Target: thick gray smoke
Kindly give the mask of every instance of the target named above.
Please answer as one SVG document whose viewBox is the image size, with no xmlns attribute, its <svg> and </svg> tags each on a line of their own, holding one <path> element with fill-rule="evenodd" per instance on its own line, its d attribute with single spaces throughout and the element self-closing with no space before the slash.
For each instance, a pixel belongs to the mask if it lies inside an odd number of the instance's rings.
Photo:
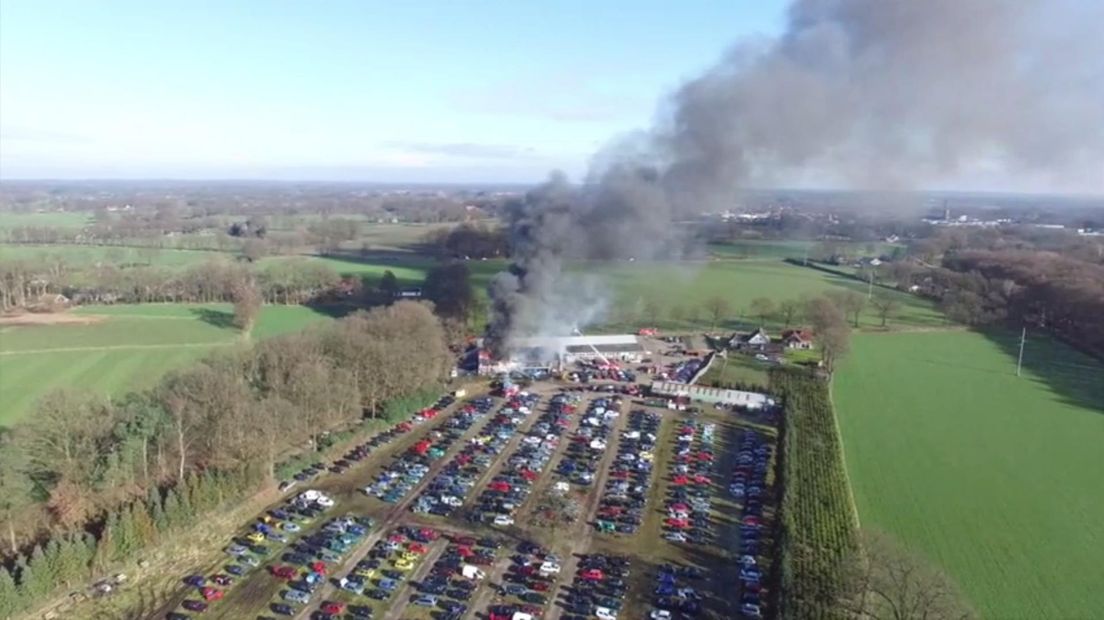
<svg viewBox="0 0 1104 620">
<path fill-rule="evenodd" d="M 663 105 L 655 128 L 601 153 L 586 180 L 573 187 L 559 174 L 531 193 L 510 217 L 516 267 L 493 281 L 491 343 L 502 350 L 517 336 L 565 334 L 571 327 L 599 317 L 602 310 L 601 284 L 585 285 L 564 271 L 565 258 L 658 258 L 677 253 L 682 243 L 673 233 L 672 221 L 683 215 L 731 207 L 740 187 L 796 182 L 866 189 L 913 189 L 949 179 L 1009 175 L 1104 191 L 1104 37 L 1100 36 L 1104 3 L 1066 0 L 800 0 L 791 5 L 786 31 L 777 39 L 739 43 L 703 75 L 683 85 Z"/>
</svg>

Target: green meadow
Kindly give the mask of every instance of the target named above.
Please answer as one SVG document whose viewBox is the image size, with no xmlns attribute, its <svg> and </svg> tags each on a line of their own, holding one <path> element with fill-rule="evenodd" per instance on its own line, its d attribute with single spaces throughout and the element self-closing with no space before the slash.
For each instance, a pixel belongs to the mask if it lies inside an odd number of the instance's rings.
<svg viewBox="0 0 1104 620">
<path fill-rule="evenodd" d="M 228 304 L 148 304 L 142 305 L 84 306 L 74 312 L 103 318 L 96 323 L 0 327 L 0 425 L 11 424 L 28 413 L 41 396 L 55 388 L 79 388 L 106 395 L 115 395 L 129 390 L 151 386 L 168 370 L 183 366 L 218 348 L 233 346 L 242 342 L 241 333 L 230 325 L 231 309 Z M 298 330 L 315 321 L 326 320 L 324 316 L 304 307 L 292 306 L 265 306 L 251 334 L 254 340 Z"/>
<path fill-rule="evenodd" d="M 1097 618 L 1104 609 L 1101 564 L 1104 553 L 1104 448 L 1104 366 L 1047 337 L 1029 338 L 1025 351 L 1023 376 L 1016 377 L 1017 334 L 982 334 L 964 331 L 858 335 L 834 383 L 834 400 L 841 427 L 851 485 L 863 526 L 889 532 L 907 546 L 938 564 L 955 580 L 984 618 Z"/>
</svg>

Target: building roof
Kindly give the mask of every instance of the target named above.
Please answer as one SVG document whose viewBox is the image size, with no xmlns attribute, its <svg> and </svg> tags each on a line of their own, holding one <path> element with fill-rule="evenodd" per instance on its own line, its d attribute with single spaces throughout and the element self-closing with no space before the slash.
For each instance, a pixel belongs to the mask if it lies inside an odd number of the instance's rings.
<svg viewBox="0 0 1104 620">
<path fill-rule="evenodd" d="M 795 339 L 801 341 L 809 342 L 813 341 L 814 337 L 812 330 L 787 330 L 782 333 L 782 338 L 786 340 Z"/>
<path fill-rule="evenodd" d="M 744 391 L 684 384 L 670 381 L 656 381 L 651 384 L 651 391 L 656 394 L 668 396 L 685 396 L 694 400 L 741 405 L 756 408 L 774 402 L 766 394 Z"/>
<path fill-rule="evenodd" d="M 638 342 L 630 343 L 596 344 L 592 345 L 587 344 L 579 344 L 567 345 L 564 349 L 567 353 L 580 354 L 590 353 L 596 350 L 601 353 L 624 353 L 639 352 L 643 351 L 642 345 Z"/>
</svg>

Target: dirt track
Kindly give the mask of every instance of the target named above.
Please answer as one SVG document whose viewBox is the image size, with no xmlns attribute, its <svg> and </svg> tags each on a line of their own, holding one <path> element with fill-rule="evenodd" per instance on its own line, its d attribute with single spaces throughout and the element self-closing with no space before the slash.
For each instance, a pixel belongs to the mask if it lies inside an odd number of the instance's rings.
<svg viewBox="0 0 1104 620">
<path fill-rule="evenodd" d="M 84 325 L 93 324 L 105 321 L 108 317 L 101 315 L 73 314 L 62 312 L 63 313 L 28 313 L 0 315 L 0 327 L 11 326 L 62 325 Z"/>
</svg>

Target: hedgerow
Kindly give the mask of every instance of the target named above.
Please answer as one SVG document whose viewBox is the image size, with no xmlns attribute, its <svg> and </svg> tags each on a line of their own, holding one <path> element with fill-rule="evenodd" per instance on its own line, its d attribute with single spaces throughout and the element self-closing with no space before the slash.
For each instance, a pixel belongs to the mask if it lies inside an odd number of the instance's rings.
<svg viewBox="0 0 1104 620">
<path fill-rule="evenodd" d="M 839 605 L 844 563 L 857 544 L 857 521 L 850 495 L 842 457 L 842 450 L 826 381 L 804 371 L 792 369 L 775 369 L 771 374 L 772 391 L 783 397 L 785 409 L 782 440 L 784 488 L 780 537 L 782 587 L 779 617 L 821 619 L 845 617 Z"/>
</svg>

